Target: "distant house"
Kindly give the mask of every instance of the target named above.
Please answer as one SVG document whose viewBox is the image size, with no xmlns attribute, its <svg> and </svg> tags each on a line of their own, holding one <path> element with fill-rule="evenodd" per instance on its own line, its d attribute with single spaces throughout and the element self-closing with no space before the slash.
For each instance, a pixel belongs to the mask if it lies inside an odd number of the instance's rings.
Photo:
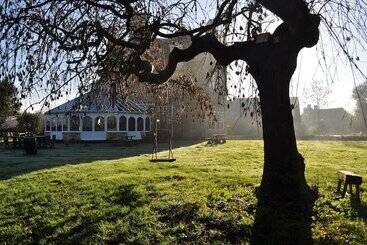
<svg viewBox="0 0 367 245">
<path fill-rule="evenodd" d="M 56 137 L 57 140 L 70 140 L 93 141 L 114 140 L 128 135 L 135 139 L 141 139 L 145 134 L 151 130 L 151 120 L 148 114 L 148 109 L 146 104 L 137 100 L 127 98 L 123 99 L 121 98 L 117 99 L 116 103 L 111 103 L 107 97 L 103 97 L 99 99 L 87 99 L 78 97 L 50 110 L 45 113 L 45 132 Z"/>
<path fill-rule="evenodd" d="M 308 134 L 324 134 L 322 135 L 329 134 L 347 134 L 351 132 L 351 120 L 352 116 L 343 108 L 334 108 L 320 109 L 317 105 L 312 108 L 309 104 L 304 110 L 302 116 L 302 122 L 306 129 Z"/>
</svg>

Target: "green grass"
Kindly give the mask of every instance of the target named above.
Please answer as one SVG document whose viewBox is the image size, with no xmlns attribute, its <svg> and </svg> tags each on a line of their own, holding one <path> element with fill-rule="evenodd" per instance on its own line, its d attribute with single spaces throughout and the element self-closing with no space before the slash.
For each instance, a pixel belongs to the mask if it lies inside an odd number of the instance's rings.
<svg viewBox="0 0 367 245">
<path fill-rule="evenodd" d="M 151 145 L 144 145 L 123 149 L 117 146 L 100 144 L 84 146 L 80 145 L 61 146 L 57 144 L 56 149 L 42 150 L 35 156 L 26 156 L 20 151 L 0 149 L 0 244 L 41 243 L 210 243 L 248 243 L 256 205 L 254 189 L 261 179 L 263 155 L 261 141 L 229 141 L 225 144 L 209 147 L 202 143 L 175 149 L 174 154 L 177 159 L 176 163 L 163 163 L 153 164 L 149 162 Z M 299 148 L 306 160 L 306 173 L 308 182 L 319 186 L 320 197 L 316 204 L 313 226 L 313 235 L 316 243 L 339 244 L 367 244 L 367 200 L 367 183 L 362 184 L 362 205 L 357 205 L 348 198 L 337 199 L 334 193 L 336 187 L 337 171 L 343 169 L 352 170 L 367 178 L 367 142 L 330 142 L 300 141 Z"/>
</svg>

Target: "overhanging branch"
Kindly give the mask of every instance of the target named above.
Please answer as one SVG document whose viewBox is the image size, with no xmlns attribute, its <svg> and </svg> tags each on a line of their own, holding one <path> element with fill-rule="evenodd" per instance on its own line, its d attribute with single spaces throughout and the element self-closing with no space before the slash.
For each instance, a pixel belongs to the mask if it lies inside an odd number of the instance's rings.
<svg viewBox="0 0 367 245">
<path fill-rule="evenodd" d="M 238 42 L 230 46 L 227 46 L 218 41 L 218 39 L 212 34 L 207 34 L 203 36 L 194 38 L 190 46 L 185 49 L 174 48 L 169 55 L 168 62 L 164 70 L 162 70 L 157 73 L 150 72 L 151 66 L 148 61 L 144 61 L 138 58 L 135 74 L 139 77 L 140 81 L 155 84 L 159 84 L 168 80 L 174 73 L 177 67 L 178 63 L 190 61 L 196 56 L 202 53 L 211 53 L 213 56 L 220 65 L 225 66 L 229 65 L 232 61 L 241 59 L 247 62 L 251 62 L 254 59 L 258 49 L 262 46 L 251 41 L 242 42 Z"/>
<path fill-rule="evenodd" d="M 257 2 L 281 18 L 287 25 L 290 33 L 293 39 L 297 42 L 300 47 L 310 47 L 314 46 L 317 42 L 319 37 L 319 33 L 318 28 L 320 21 L 320 17 L 317 15 L 311 13 L 304 0 L 257 0 Z"/>
<path fill-rule="evenodd" d="M 264 7 L 268 9 L 273 13 L 280 17 L 283 21 L 292 26 L 297 27 L 303 22 L 308 19 L 309 13 L 310 15 L 309 10 L 304 0 L 257 0 L 257 2 L 264 6 Z"/>
</svg>

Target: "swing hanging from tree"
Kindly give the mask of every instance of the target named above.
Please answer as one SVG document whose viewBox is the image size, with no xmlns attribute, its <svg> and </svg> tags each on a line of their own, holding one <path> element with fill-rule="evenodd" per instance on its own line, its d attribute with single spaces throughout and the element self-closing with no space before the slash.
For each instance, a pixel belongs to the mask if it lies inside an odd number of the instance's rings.
<svg viewBox="0 0 367 245">
<path fill-rule="evenodd" d="M 158 126 L 160 122 L 160 119 L 156 119 L 155 130 L 153 144 L 153 148 L 152 157 L 150 161 L 151 162 L 173 162 L 177 159 L 173 157 L 172 146 L 173 125 L 173 106 L 171 103 L 171 114 L 169 122 L 167 129 L 158 129 Z M 159 131 L 163 131 L 168 132 L 168 157 L 166 158 L 158 157 L 159 146 L 158 141 L 158 133 Z M 168 99 L 168 94 L 167 97 Z"/>
</svg>

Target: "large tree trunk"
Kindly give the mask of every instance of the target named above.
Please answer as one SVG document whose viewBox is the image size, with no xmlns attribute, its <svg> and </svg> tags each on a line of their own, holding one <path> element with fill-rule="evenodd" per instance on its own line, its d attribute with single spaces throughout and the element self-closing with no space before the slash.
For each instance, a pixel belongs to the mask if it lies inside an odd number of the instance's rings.
<svg viewBox="0 0 367 245">
<path fill-rule="evenodd" d="M 289 96 L 289 83 L 296 66 L 298 50 L 290 50 L 289 46 L 284 49 L 279 49 L 268 55 L 264 61 L 257 66 L 251 67 L 251 72 L 258 85 L 262 118 L 264 146 L 264 167 L 261 185 L 258 191 L 258 206 L 255 219 L 252 243 L 257 244 L 305 244 L 312 243 L 310 228 L 310 216 L 312 211 L 313 201 L 311 192 L 306 182 L 304 173 L 305 167 L 303 158 L 297 149 L 292 113 L 292 107 Z"/>
</svg>

